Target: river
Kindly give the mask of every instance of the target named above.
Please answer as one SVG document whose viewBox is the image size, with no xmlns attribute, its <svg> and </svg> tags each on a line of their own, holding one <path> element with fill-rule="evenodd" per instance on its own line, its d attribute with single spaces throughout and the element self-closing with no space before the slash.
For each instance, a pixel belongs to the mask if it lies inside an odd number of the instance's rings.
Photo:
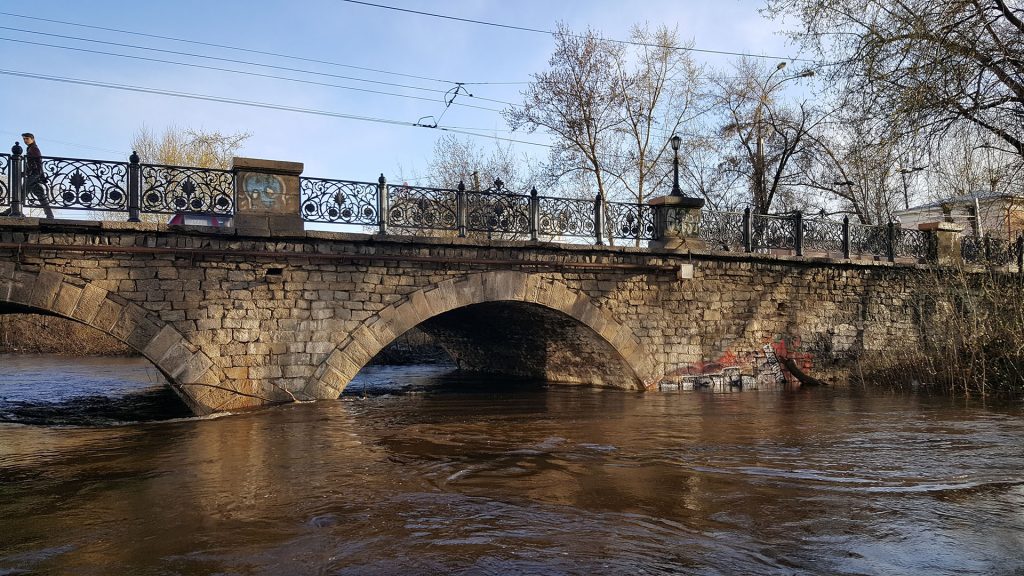
<svg viewBox="0 0 1024 576">
<path fill-rule="evenodd" d="M 340 400 L 282 406 L 250 413 L 204 418 L 189 418 L 144 360 L 73 359 L 48 356 L 0 356 L 0 574 L 150 575 L 635 574 L 1024 574 L 1024 421 L 1020 404 L 989 404 L 922 395 L 836 389 L 730 393 L 642 393 L 461 379 L 438 367 L 378 367 L 365 369 Z"/>
</svg>

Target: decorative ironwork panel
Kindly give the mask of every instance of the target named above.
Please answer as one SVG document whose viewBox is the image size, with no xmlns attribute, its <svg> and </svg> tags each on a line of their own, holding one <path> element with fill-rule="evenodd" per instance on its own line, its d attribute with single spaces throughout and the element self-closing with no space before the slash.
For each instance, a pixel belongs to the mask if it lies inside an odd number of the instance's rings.
<svg viewBox="0 0 1024 576">
<path fill-rule="evenodd" d="M 54 157 L 43 159 L 43 173 L 46 181 L 42 183 L 43 194 L 33 193 L 29 182 L 26 178 L 24 198 L 26 207 L 45 207 L 75 210 L 125 211 L 128 207 L 127 188 L 128 164 L 123 162 L 112 162 Z"/>
<path fill-rule="evenodd" d="M 961 256 L 966 263 L 986 264 L 1001 266 L 1013 262 L 1016 258 L 1014 243 L 987 236 L 982 237 L 974 236 L 964 236 L 961 241 Z"/>
<path fill-rule="evenodd" d="M 378 225 L 378 195 L 379 187 L 376 183 L 310 178 L 300 178 L 301 214 L 303 220 L 311 222 L 370 225 Z"/>
<path fill-rule="evenodd" d="M 820 251 L 828 253 L 843 253 L 843 222 L 820 218 L 803 220 L 803 251 Z"/>
<path fill-rule="evenodd" d="M 713 250 L 737 251 L 744 251 L 743 232 L 743 213 L 727 212 L 720 212 L 708 210 L 701 210 L 700 238 Z"/>
<path fill-rule="evenodd" d="M 1016 260 L 1015 249 L 1014 243 L 992 238 L 991 237 L 988 252 L 988 259 L 991 264 L 1002 266 L 1009 264 Z"/>
<path fill-rule="evenodd" d="M 389 199 L 388 222 L 391 227 L 431 230 L 458 230 L 457 206 L 457 192 L 453 190 L 410 186 L 389 186 Z"/>
<path fill-rule="evenodd" d="M 506 234 L 528 234 L 530 230 L 529 224 L 530 216 L 530 196 L 498 192 L 466 192 L 466 201 L 467 205 L 466 220 L 467 230 L 479 232 L 496 232 Z"/>
<path fill-rule="evenodd" d="M 595 238 L 594 200 L 589 200 L 555 197 L 538 196 L 539 212 L 539 234 L 547 236 L 582 237 Z"/>
<path fill-rule="evenodd" d="M 777 249 L 790 250 L 795 249 L 795 219 L 787 216 L 777 216 L 757 214 L 751 214 L 751 225 L 752 247 L 755 251 L 762 250 Z"/>
<path fill-rule="evenodd" d="M 11 169 L 11 155 L 7 154 L 0 154 L 0 207 L 2 207 L 10 205 L 12 200 L 8 182 Z"/>
<path fill-rule="evenodd" d="M 982 239 L 976 236 L 964 235 L 961 240 L 961 256 L 964 261 L 970 263 L 976 263 L 984 260 L 984 248 L 982 243 Z"/>
<path fill-rule="evenodd" d="M 606 206 L 607 227 L 613 239 L 633 240 L 635 241 L 656 239 L 656 232 L 654 210 L 651 206 L 644 204 L 630 203 L 608 202 Z"/>
<path fill-rule="evenodd" d="M 205 213 L 233 215 L 235 210 L 235 189 L 233 172 L 226 170 L 173 166 L 142 164 L 141 169 L 141 212 L 170 214 L 181 212 Z"/>
<path fill-rule="evenodd" d="M 894 255 L 897 257 L 908 257 L 923 261 L 927 261 L 932 260 L 935 252 L 935 236 L 925 231 L 910 229 L 897 228 L 895 231 L 895 240 Z"/>
<path fill-rule="evenodd" d="M 850 223 L 850 247 L 851 255 L 886 257 L 888 252 L 888 226 L 884 225 L 865 225 Z"/>
</svg>

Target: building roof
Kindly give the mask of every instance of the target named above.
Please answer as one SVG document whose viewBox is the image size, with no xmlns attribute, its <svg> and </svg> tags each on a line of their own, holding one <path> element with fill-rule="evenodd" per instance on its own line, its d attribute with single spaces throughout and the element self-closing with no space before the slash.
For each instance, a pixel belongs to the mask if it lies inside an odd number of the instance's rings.
<svg viewBox="0 0 1024 576">
<path fill-rule="evenodd" d="M 940 209 L 944 206 L 949 205 L 963 205 L 972 204 L 976 201 L 983 202 L 987 202 L 1000 199 L 1013 199 L 1024 200 L 1024 196 L 1016 194 L 985 192 L 974 192 L 925 204 L 914 206 L 894 212 L 897 214 L 906 214 L 936 209 Z"/>
</svg>

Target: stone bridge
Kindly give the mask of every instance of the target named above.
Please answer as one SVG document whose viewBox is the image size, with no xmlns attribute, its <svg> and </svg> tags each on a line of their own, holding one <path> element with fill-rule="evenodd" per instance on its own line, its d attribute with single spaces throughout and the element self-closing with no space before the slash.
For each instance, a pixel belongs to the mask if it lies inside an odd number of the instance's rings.
<svg viewBox="0 0 1024 576">
<path fill-rule="evenodd" d="M 74 319 L 125 342 L 156 365 L 179 395 L 198 413 L 249 408 L 278 402 L 336 398 L 361 368 L 397 337 L 416 325 L 436 338 L 464 370 L 636 390 L 731 366 L 753 378 L 764 362 L 766 346 L 798 360 L 817 377 L 839 376 L 856 358 L 896 346 L 913 346 L 917 333 L 914 288 L 920 265 L 691 250 L 684 253 L 664 249 L 567 245 L 465 238 L 429 238 L 299 231 L 252 235 L 239 228 L 216 229 L 121 222 L 84 222 L 0 217 L 0 313 L 34 312 Z"/>
</svg>

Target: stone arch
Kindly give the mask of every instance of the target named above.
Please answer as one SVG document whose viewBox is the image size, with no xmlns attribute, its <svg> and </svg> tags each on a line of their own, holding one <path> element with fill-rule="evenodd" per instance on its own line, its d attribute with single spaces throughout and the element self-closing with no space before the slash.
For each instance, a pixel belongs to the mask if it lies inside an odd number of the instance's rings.
<svg viewBox="0 0 1024 576">
<path fill-rule="evenodd" d="M 506 301 L 533 304 L 561 312 L 591 329 L 617 352 L 643 388 L 649 387 L 655 374 L 655 367 L 650 355 L 645 353 L 639 340 L 628 327 L 618 322 L 606 311 L 595 305 L 587 295 L 573 290 L 558 280 L 513 270 L 479 273 L 445 281 L 416 291 L 367 319 L 341 342 L 318 368 L 303 393 L 308 397 L 318 399 L 337 398 L 348 383 L 377 353 L 410 328 L 441 314 L 470 305 Z"/>
<path fill-rule="evenodd" d="M 238 392 L 221 388 L 222 376 L 207 355 L 185 339 L 179 331 L 140 306 L 89 282 L 52 271 L 29 272 L 17 270 L 12 264 L 0 265 L 0 311 L 5 307 L 18 311 L 33 312 L 67 318 L 90 326 L 121 341 L 148 359 L 167 379 L 171 387 L 195 413 L 201 415 L 230 408 L 229 403 L 238 401 Z"/>
</svg>

